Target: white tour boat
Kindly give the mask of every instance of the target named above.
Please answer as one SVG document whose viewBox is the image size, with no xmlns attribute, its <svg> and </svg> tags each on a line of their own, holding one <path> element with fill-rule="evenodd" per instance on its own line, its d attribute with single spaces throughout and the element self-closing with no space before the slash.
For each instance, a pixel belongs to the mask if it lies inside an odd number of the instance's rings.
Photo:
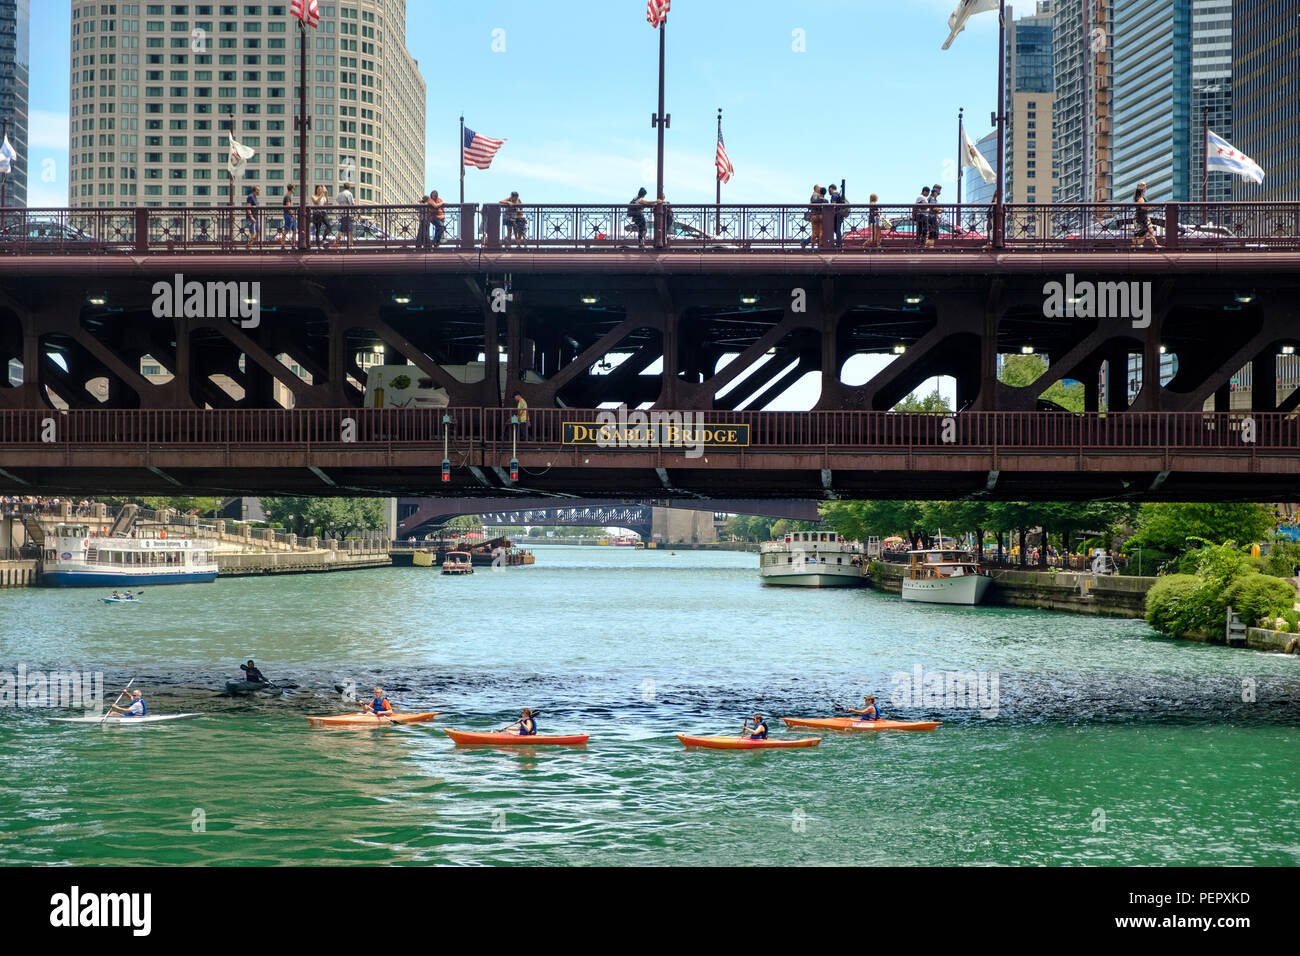
<svg viewBox="0 0 1300 956">
<path fill-rule="evenodd" d="M 777 540 L 762 543 L 760 547 L 760 572 L 763 584 L 811 587 L 837 587 L 858 586 L 862 584 L 862 549 L 858 543 L 846 541 L 835 532 L 792 532 Z"/>
<path fill-rule="evenodd" d="M 92 536 L 88 526 L 61 524 L 46 536 L 41 580 L 44 585 L 60 587 L 115 587 L 138 588 L 147 585 L 213 582 L 218 571 L 211 543 L 188 538 L 169 537 L 165 530 L 137 530 L 134 537 Z"/>
<path fill-rule="evenodd" d="M 951 549 L 930 549 L 910 551 L 911 565 L 903 580 L 901 593 L 903 600 L 942 604 L 975 605 L 981 603 L 991 583 L 991 578 L 981 570 L 973 556 L 968 552 Z"/>
</svg>

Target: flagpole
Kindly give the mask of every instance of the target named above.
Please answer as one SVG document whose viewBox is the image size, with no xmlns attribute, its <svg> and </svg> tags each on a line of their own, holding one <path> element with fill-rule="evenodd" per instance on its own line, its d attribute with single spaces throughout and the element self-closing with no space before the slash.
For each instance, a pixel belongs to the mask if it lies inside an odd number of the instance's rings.
<svg viewBox="0 0 1300 956">
<path fill-rule="evenodd" d="M 667 16 L 666 11 L 661 17 L 658 29 L 660 34 L 659 57 L 658 110 L 651 123 L 657 128 L 657 164 L 656 201 L 664 195 L 664 132 L 670 121 L 670 117 L 665 114 L 665 74 L 666 26 Z M 662 206 L 655 206 L 655 246 L 662 249 L 664 236 L 659 226 L 663 221 Z"/>
<path fill-rule="evenodd" d="M 464 157 L 464 118 L 462 114 L 460 118 L 460 135 L 458 141 L 458 154 L 460 158 L 460 205 L 463 206 L 465 202 L 464 187 L 465 174 Z"/>
<path fill-rule="evenodd" d="M 994 225 L 993 245 L 998 248 L 1004 247 L 1005 241 L 1004 178 L 1006 109 L 1005 98 L 1006 40 L 1006 7 L 1005 0 L 1000 0 L 999 7 L 998 74 L 997 149 L 997 178 L 995 196 Z"/>
<path fill-rule="evenodd" d="M 1208 189 L 1208 120 L 1209 108 L 1208 104 L 1203 104 L 1203 131 L 1202 140 L 1203 166 L 1202 199 L 1203 208 L 1201 222 L 1208 222 L 1205 205 L 1207 203 Z"/>
<path fill-rule="evenodd" d="M 964 134 L 963 119 L 964 107 L 959 107 L 958 126 L 958 160 L 956 173 L 957 177 L 957 199 L 956 224 L 960 226 L 964 162 Z"/>
<path fill-rule="evenodd" d="M 305 21 L 300 21 L 300 53 L 301 57 L 300 72 L 299 137 L 300 142 L 299 159 L 299 189 L 298 248 L 302 251 L 309 251 L 310 231 L 307 221 L 307 149 L 308 133 L 311 127 L 310 118 L 307 111 L 308 46 L 307 37 L 307 26 Z"/>
<path fill-rule="evenodd" d="M 715 149 L 715 177 L 716 181 L 715 218 L 715 234 L 720 234 L 720 211 L 722 176 L 722 172 L 717 166 L 716 146 Z M 722 132 L 721 133 L 722 112 L 722 108 L 718 108 L 718 141 L 721 142 Z"/>
<path fill-rule="evenodd" d="M 8 171 L 0 176 L 0 209 L 4 209 L 7 205 L 6 201 L 7 183 Z M 7 129 L 8 121 L 6 116 L 0 123 L 0 143 L 3 143 L 7 138 Z"/>
</svg>

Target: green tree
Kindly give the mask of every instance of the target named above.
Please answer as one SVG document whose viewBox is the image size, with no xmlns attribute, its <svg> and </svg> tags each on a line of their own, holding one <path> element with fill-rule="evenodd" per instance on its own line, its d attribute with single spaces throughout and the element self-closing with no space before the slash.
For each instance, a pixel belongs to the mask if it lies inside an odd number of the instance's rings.
<svg viewBox="0 0 1300 956">
<path fill-rule="evenodd" d="M 1141 506 L 1137 518 L 1137 531 L 1125 544 L 1126 551 L 1138 547 L 1157 553 L 1167 560 L 1199 548 L 1199 539 L 1220 545 L 1228 540 L 1249 543 L 1265 540 L 1274 526 L 1276 520 L 1269 505 L 1253 503 L 1149 503 Z"/>
<path fill-rule="evenodd" d="M 270 521 L 281 525 L 289 532 L 305 535 L 333 533 L 345 537 L 367 530 L 384 530 L 387 524 L 383 499 L 346 497 L 333 498 L 294 496 L 261 498 L 260 502 Z"/>
<path fill-rule="evenodd" d="M 898 412 L 949 412 L 953 411 L 937 387 L 927 395 L 923 395 L 919 392 L 913 393 L 895 405 L 892 410 Z"/>
<path fill-rule="evenodd" d="M 1038 354 L 1018 354 L 1004 357 L 998 378 L 1001 382 L 1014 387 L 1023 387 L 1031 385 L 1039 379 L 1048 371 L 1049 365 L 1045 357 Z M 1086 395 L 1083 383 L 1073 380 L 1060 380 L 1053 383 L 1040 393 L 1039 399 L 1053 403 L 1069 411 L 1081 413 L 1085 410 Z"/>
</svg>

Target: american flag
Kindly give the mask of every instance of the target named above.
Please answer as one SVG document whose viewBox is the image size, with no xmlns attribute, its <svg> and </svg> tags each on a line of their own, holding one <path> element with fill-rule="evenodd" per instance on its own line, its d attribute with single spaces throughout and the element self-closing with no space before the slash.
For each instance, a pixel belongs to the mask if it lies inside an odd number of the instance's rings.
<svg viewBox="0 0 1300 956">
<path fill-rule="evenodd" d="M 734 168 L 731 163 L 725 148 L 721 130 L 719 130 L 717 145 L 716 159 L 717 175 L 720 182 L 727 183 L 734 173 Z"/>
<path fill-rule="evenodd" d="M 318 0 L 292 0 L 290 7 L 290 13 L 307 26 L 314 28 L 318 27 L 320 18 Z"/>
<path fill-rule="evenodd" d="M 653 28 L 657 28 L 666 17 L 669 11 L 671 0 L 648 0 L 647 9 L 647 20 Z"/>
<path fill-rule="evenodd" d="M 502 139 L 494 139 L 480 135 L 465 127 L 463 143 L 463 159 L 465 163 L 485 170 L 489 168 L 492 160 L 497 152 L 506 140 Z"/>
</svg>

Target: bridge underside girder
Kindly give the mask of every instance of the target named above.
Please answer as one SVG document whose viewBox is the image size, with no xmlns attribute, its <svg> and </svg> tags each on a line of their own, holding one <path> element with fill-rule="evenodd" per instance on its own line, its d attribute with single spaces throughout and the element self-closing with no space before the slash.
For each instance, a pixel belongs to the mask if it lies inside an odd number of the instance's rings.
<svg viewBox="0 0 1300 956">
<path fill-rule="evenodd" d="M 1210 400 L 1226 410 L 1233 376 L 1248 366 L 1256 382 L 1275 382 L 1279 350 L 1300 340 L 1300 254 L 1195 253 L 862 256 L 703 254 L 687 258 L 564 254 L 536 257 L 519 254 L 241 257 L 35 258 L 0 263 L 0 369 L 13 361 L 22 368 L 20 385 L 0 375 L 0 408 L 176 408 L 356 407 L 366 379 L 358 356 L 383 348 L 384 364 L 412 363 L 459 406 L 500 407 L 518 388 L 533 407 L 627 405 L 693 410 L 764 408 L 808 376 L 817 409 L 888 409 L 935 375 L 954 378 L 959 409 L 1033 410 L 1053 383 L 1082 381 L 1089 411 L 1196 410 Z M 154 285 L 179 273 L 189 282 L 260 281 L 260 322 L 253 328 L 222 317 L 156 316 Z M 1047 317 L 1045 285 L 1075 281 L 1149 283 L 1148 314 L 1130 318 Z M 999 357 L 1031 350 L 1048 358 L 1049 370 L 1031 385 L 1011 386 L 998 380 Z M 1251 411 L 1287 410 L 1300 404 L 1300 392 L 1261 387 L 1251 392 Z M 855 356 L 877 356 L 866 381 L 845 381 L 845 365 Z M 146 355 L 167 374 L 149 379 L 140 373 Z"/>
<path fill-rule="evenodd" d="M 595 499 L 707 498 L 724 487 L 728 498 L 870 498 L 1024 500 L 1219 500 L 1284 501 L 1300 499 L 1300 455 L 1284 451 L 1237 454 L 1166 450 L 1003 451 L 963 447 L 942 450 L 859 453 L 818 448 L 800 452 L 711 452 L 702 459 L 629 451 L 518 451 L 525 480 L 512 487 L 505 472 L 506 458 L 486 450 L 467 455 L 444 492 L 455 497 L 576 495 Z M 112 491 L 119 494 L 404 495 L 427 493 L 442 456 L 441 449 L 371 450 L 350 446 L 272 451 L 225 448 L 201 451 L 117 448 L 88 450 L 23 448 L 7 452 L 0 466 L 0 492 L 21 494 L 32 489 L 63 495 L 103 494 L 108 476 Z"/>
</svg>

